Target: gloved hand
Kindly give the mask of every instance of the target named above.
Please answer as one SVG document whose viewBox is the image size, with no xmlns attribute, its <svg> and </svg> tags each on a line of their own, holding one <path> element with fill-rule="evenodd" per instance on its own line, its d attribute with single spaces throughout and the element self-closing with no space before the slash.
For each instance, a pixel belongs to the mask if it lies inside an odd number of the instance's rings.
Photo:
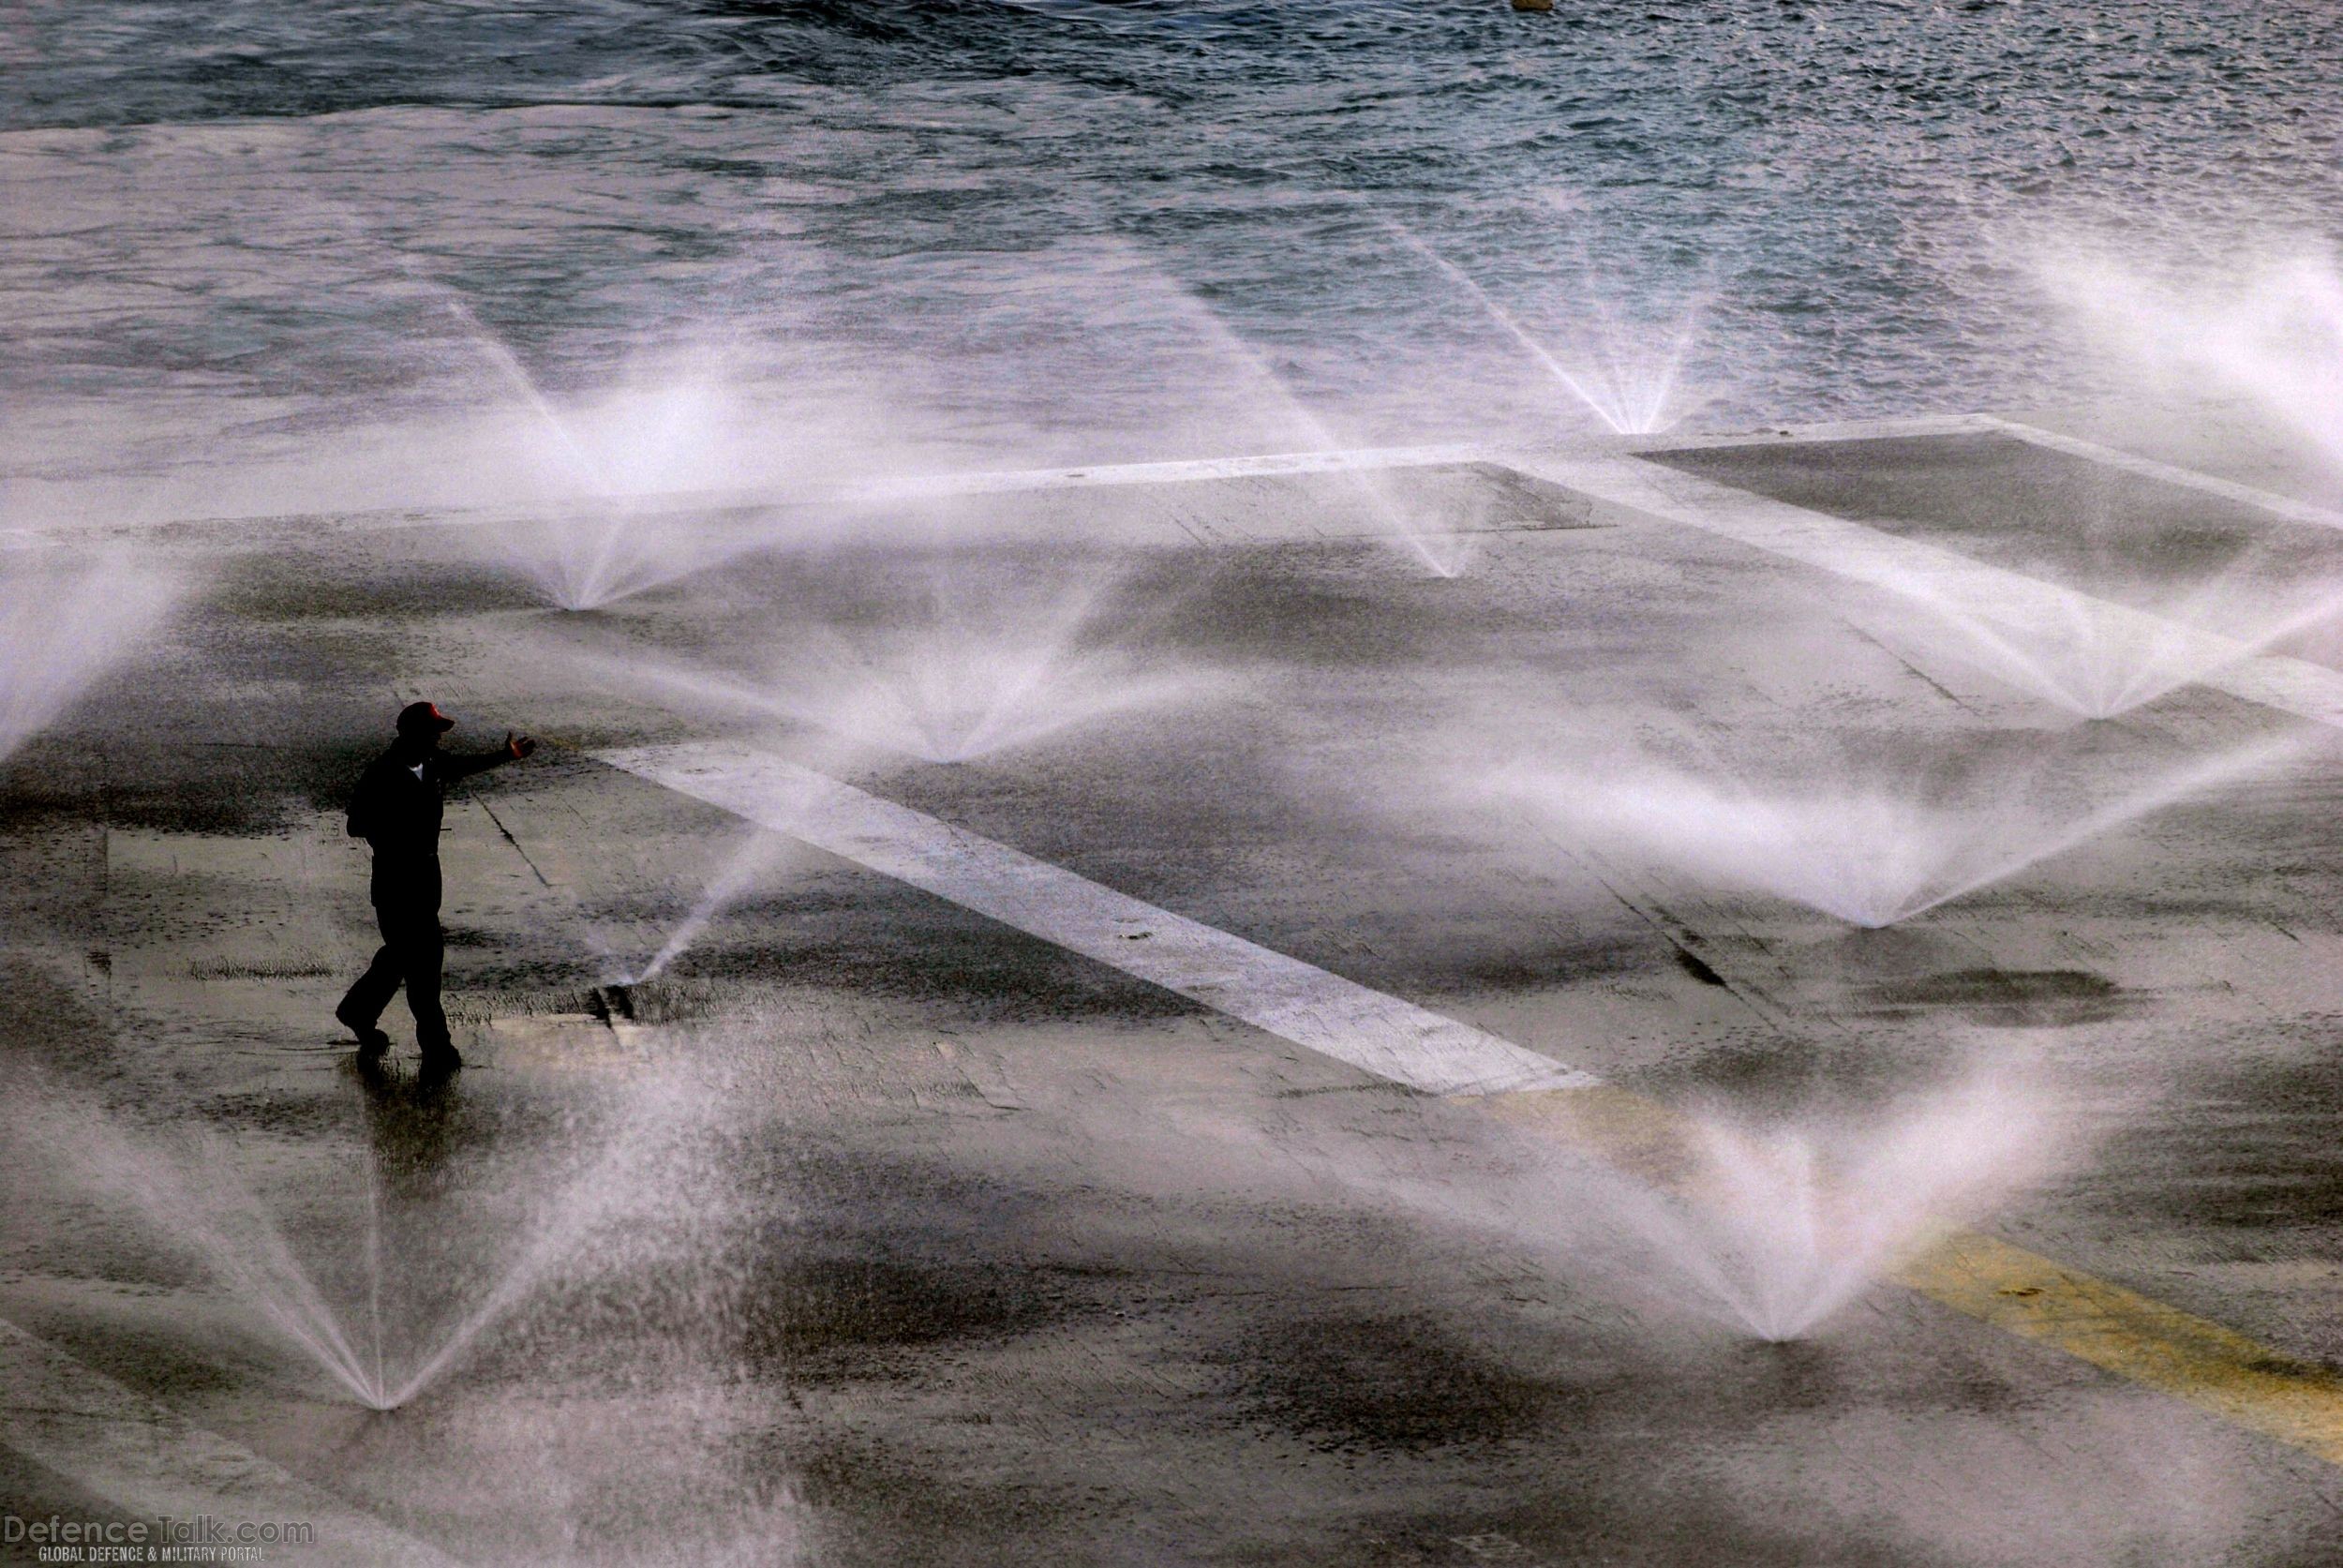
<svg viewBox="0 0 2343 1568">
<path fill-rule="evenodd" d="M 525 736 L 516 737 L 508 731 L 504 745 L 509 757 L 515 760 L 524 759 L 532 754 L 537 748 L 537 742 L 531 738 Z"/>
</svg>

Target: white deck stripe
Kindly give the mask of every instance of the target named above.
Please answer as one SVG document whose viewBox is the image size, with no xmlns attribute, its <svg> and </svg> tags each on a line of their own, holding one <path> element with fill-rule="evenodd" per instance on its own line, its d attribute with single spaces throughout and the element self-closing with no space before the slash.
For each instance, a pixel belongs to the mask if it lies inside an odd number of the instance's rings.
<svg viewBox="0 0 2343 1568">
<path fill-rule="evenodd" d="M 1592 1087 L 1598 1080 L 1502 1038 L 1113 890 L 1069 872 L 763 752 L 727 743 L 714 742 L 604 752 L 599 760 L 790 836 L 1212 1008 L 1298 1045 L 1424 1092 L 1452 1097 Z"/>
<path fill-rule="evenodd" d="M 1454 443 L 1422 446 L 1308 451 L 1184 460 L 1172 460 L 1044 470 L 962 472 L 875 485 L 847 492 L 858 499 L 889 500 L 908 497 L 977 494 L 1099 485 L 1131 485 L 1434 466 L 1495 460 L 1494 449 L 1483 444 Z"/>
<path fill-rule="evenodd" d="M 232 1531 L 238 1523 L 306 1524 L 315 1531 L 313 1543 L 267 1547 L 267 1560 L 325 1564 L 453 1564 L 456 1560 L 302 1481 L 273 1462 L 213 1432 L 191 1425 L 163 1406 L 98 1373 L 10 1322 L 0 1324 L 0 1442 L 152 1526 L 161 1517 L 188 1520 L 210 1516 Z"/>
<path fill-rule="evenodd" d="M 1658 433 L 1632 438 L 1615 444 L 1615 450 L 1642 454 L 1724 448 L 1807 444 L 1983 433 L 1998 430 L 2001 422 L 1986 413 L 1900 416 L 1767 427 L 1751 430 L 1700 434 Z M 1501 455 L 1490 460 L 1507 461 Z"/>
<path fill-rule="evenodd" d="M 1656 434 L 1535 450 L 1474 442 L 1343 449 L 1032 470 L 960 471 L 785 496 L 768 491 L 676 490 L 630 498 L 648 516 L 746 511 L 790 505 L 879 501 L 1098 486 L 1139 485 L 1320 473 L 1360 472 L 1486 462 L 1534 474 L 1554 464 L 1679 451 L 1992 433 L 2231 500 L 2292 520 L 2343 529 L 2342 512 L 1993 415 L 1978 413 L 1886 417 L 1706 434 Z M 506 508 L 448 511 L 393 508 L 381 511 L 174 519 L 132 524 L 0 530 L 0 549 L 37 548 L 179 532 L 196 544 L 206 531 L 296 528 L 305 532 L 351 534 L 433 526 L 477 527 L 539 520 L 540 510 Z"/>
<path fill-rule="evenodd" d="M 1988 421 L 1994 429 L 2028 443 L 2103 465 L 2230 500 L 2294 521 L 2333 529 L 2343 529 L 2343 513 L 2290 497 L 2015 421 L 1993 417 Z"/>
<path fill-rule="evenodd" d="M 1980 562 L 1954 551 L 1758 496 L 1634 457 L 1526 458 L 1515 465 L 1522 471 L 1620 508 L 1697 528 L 1828 572 L 1902 593 L 1934 598 L 1970 616 L 2033 634 L 2073 621 L 2078 605 L 2123 631 L 2164 639 L 2207 671 L 2196 683 L 2343 729 L 2343 673 L 2289 656 L 2255 652 L 2246 645 L 2088 594 Z"/>
<path fill-rule="evenodd" d="M 1327 450 L 1035 470 L 958 471 L 780 494 L 769 490 L 677 490 L 641 493 L 625 498 L 646 519 L 798 506 L 868 503 L 1066 488 L 1166 484 L 1269 476 L 1364 471 L 1502 461 L 1500 450 L 1479 442 Z M 317 534 L 358 535 L 426 527 L 478 527 L 537 522 L 557 507 L 420 508 L 171 518 L 123 524 L 88 524 L 0 530 L 0 548 L 31 548 L 178 535 L 176 542 L 199 546 L 214 531 L 245 535 L 271 528 Z"/>
</svg>

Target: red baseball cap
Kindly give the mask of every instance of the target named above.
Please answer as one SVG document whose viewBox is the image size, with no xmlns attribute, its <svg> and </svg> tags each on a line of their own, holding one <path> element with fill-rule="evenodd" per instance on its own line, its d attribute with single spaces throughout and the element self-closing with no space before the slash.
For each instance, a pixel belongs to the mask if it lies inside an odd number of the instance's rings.
<svg viewBox="0 0 2343 1568">
<path fill-rule="evenodd" d="M 455 721 L 443 715 L 432 702 L 419 701 L 408 706 L 398 713 L 395 726 L 400 734 L 422 733 L 434 730 L 444 732 L 455 727 Z"/>
</svg>

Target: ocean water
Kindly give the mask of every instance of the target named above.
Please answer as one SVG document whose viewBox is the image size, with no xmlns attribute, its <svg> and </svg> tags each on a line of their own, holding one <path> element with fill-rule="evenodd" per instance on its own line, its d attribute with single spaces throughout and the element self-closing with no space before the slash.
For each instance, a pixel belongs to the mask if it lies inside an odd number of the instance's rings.
<svg viewBox="0 0 2343 1568">
<path fill-rule="evenodd" d="M 1606 413 L 1694 426 L 2040 404 L 2120 385 L 2124 370 L 2081 351 L 2039 281 L 2045 257 L 2088 246 L 2159 266 L 2220 270 L 2246 254 L 2330 247 L 2343 220 L 2343 35 L 2331 0 L 1560 0 L 1550 15 L 1515 14 L 1502 1 L 938 0 L 902 5 L 676 0 L 389 6 L 348 0 L 27 0 L 0 18 L 0 344 L 7 368 L 0 523 L 102 507 L 172 512 L 464 500 L 562 465 L 601 487 L 783 483 L 810 468 L 1113 458 L 1603 428 Z M 1581 383 L 1558 381 L 1521 334 Z"/>
</svg>

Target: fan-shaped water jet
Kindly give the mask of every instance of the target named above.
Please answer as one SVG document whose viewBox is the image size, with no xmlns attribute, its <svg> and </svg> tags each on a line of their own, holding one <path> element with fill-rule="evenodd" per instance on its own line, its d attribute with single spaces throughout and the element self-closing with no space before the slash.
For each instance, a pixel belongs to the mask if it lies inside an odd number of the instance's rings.
<svg viewBox="0 0 2343 1568">
<path fill-rule="evenodd" d="M 1312 410 L 1262 351 L 1235 330 L 1204 301 L 1168 275 L 1153 270 L 1175 313 L 1272 397 L 1276 413 L 1317 451 L 1338 452 L 1354 443 L 1345 442 L 1323 417 Z M 1326 483 L 1342 487 L 1379 526 L 1380 533 L 1405 547 L 1429 575 L 1445 579 L 1459 576 L 1470 565 L 1475 544 L 1470 532 L 1424 516 L 1420 508 L 1410 505 L 1372 469 L 1343 467 L 1329 471 Z"/>
<path fill-rule="evenodd" d="M 2152 268 L 2103 249 L 2074 247 L 2037 258 L 2035 273 L 2045 290 L 2079 321 L 2101 348 L 2129 366 L 2144 368 L 2179 392 L 2200 397 L 2208 383 L 2244 400 L 2264 419 L 2307 441 L 2332 472 L 2343 473 L 2343 271 L 2331 250 L 2301 250 L 2227 260 L 2217 276 Z"/>
<path fill-rule="evenodd" d="M 160 628 L 182 592 L 176 576 L 121 557 L 93 559 L 38 550 L 0 550 L 0 760 L 63 716 L 111 668 Z"/>
<path fill-rule="evenodd" d="M 1784 776 L 1778 768 L 1740 772 L 1712 754 L 1703 767 L 1631 745 L 1604 752 L 1600 765 L 1520 763 L 1495 772 L 1487 787 L 1601 854 L 1661 866 L 1699 882 L 1782 898 L 1865 929 L 1893 925 L 2013 875 L 2133 821 L 2304 754 L 2325 737 L 2306 728 L 2121 778 L 2080 799 L 2039 798 L 2048 757 L 2013 771 L 1961 768 L 1933 780 L 1892 767 L 1865 780 L 1858 769 L 1826 780 Z"/>
<path fill-rule="evenodd" d="M 560 408 L 510 346 L 485 327 L 466 302 L 440 289 L 445 312 L 543 438 L 543 444 L 519 453 L 527 465 L 550 473 L 545 492 L 475 527 L 483 554 L 528 578 L 553 606 L 569 611 L 595 610 L 769 545 L 778 534 L 774 516 L 714 518 L 680 501 L 678 493 L 716 488 L 723 477 L 715 452 L 697 453 L 712 426 L 739 411 L 726 407 L 718 385 L 705 374 L 623 392 L 598 409 Z M 812 526 L 808 516 L 792 515 L 790 530 Z"/>
<path fill-rule="evenodd" d="M 1630 360 L 1624 344 L 1646 335 L 1628 331 L 1597 301 L 1594 312 L 1600 341 L 1592 357 L 1603 366 L 1601 375 L 1567 365 L 1474 278 L 1397 218 L 1379 213 L 1385 227 L 1407 248 L 1464 291 L 1503 334 L 1525 351 L 1614 435 L 1643 435 L 1663 431 L 1677 422 L 1669 411 L 1685 362 L 1698 336 L 1701 312 L 1696 302 L 1685 309 L 1667 336 L 1667 346 L 1655 363 Z"/>
<path fill-rule="evenodd" d="M 197 1122 L 153 1127 L 79 1103 L 44 1076 L 21 1068 L 9 1069 L 10 1139 L 27 1141 L 45 1167 L 68 1173 L 79 1192 L 136 1223 L 154 1243 L 197 1265 L 282 1349 L 318 1369 L 347 1397 L 371 1410 L 391 1411 L 413 1402 L 474 1351 L 483 1339 L 600 1247 L 627 1246 L 624 1221 L 671 1199 L 661 1184 L 694 1159 L 688 1141 L 713 1113 L 680 1079 L 636 1079 L 623 1101 L 592 1107 L 560 1149 L 498 1174 L 500 1193 L 527 1192 L 518 1228 L 464 1249 L 442 1232 L 426 1250 L 462 1271 L 459 1277 L 415 1278 L 417 1237 L 385 1200 L 392 1185 L 370 1133 L 358 1158 L 342 1166 L 357 1174 L 355 1228 L 333 1227 L 345 1246 L 336 1257 L 304 1226 L 298 1242 L 289 1202 L 262 1195 L 236 1149 Z M 455 1086 L 394 1080 L 377 1070 L 369 1097 L 413 1099 L 432 1117 L 454 1115 Z M 321 1195 L 312 1188 L 299 1202 L 314 1206 Z"/>
<path fill-rule="evenodd" d="M 879 751 L 937 763 L 961 763 L 1040 743 L 1105 721 L 1180 707 L 1202 695 L 1210 681 L 1204 671 L 1147 655 L 1122 635 L 1136 618 L 1112 560 L 1037 571 L 1019 560 L 963 550 L 933 552 L 874 569 L 892 577 L 874 600 L 807 612 L 761 665 L 745 671 L 696 668 L 651 654 L 584 648 L 561 656 L 571 667 L 611 688 L 719 718 L 753 717 L 813 727 L 860 752 Z"/>
</svg>

